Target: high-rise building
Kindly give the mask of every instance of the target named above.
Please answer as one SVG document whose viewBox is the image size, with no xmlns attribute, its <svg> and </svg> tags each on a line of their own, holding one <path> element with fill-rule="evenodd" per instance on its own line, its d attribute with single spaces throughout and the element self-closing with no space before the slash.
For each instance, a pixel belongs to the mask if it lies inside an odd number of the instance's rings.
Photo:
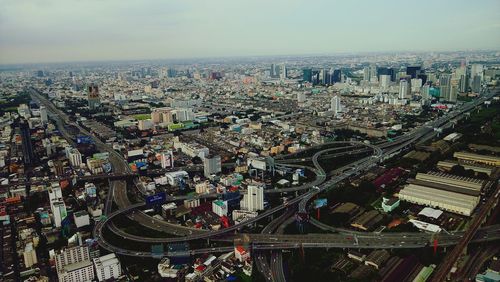
<svg viewBox="0 0 500 282">
<path fill-rule="evenodd" d="M 335 96 L 331 98 L 330 104 L 331 104 L 330 109 L 333 113 L 336 117 L 341 110 L 341 108 L 340 97 L 336 95 Z"/>
<path fill-rule="evenodd" d="M 408 66 L 406 69 L 406 74 L 411 76 L 411 78 L 417 78 L 417 74 L 420 74 L 421 70 L 421 66 Z"/>
<path fill-rule="evenodd" d="M 100 101 L 98 87 L 96 84 L 90 84 L 88 87 L 88 105 L 90 110 L 95 110 L 99 107 L 100 103 Z"/>
<path fill-rule="evenodd" d="M 404 99 L 409 98 L 411 94 L 411 86 L 409 80 L 405 79 L 401 79 L 400 81 L 399 94 L 399 99 L 403 100 Z"/>
<path fill-rule="evenodd" d="M 459 91 L 463 93 L 466 92 L 467 92 L 469 83 L 468 82 L 468 76 L 465 74 L 460 76 L 460 80 Z"/>
<path fill-rule="evenodd" d="M 271 64 L 270 69 L 270 77 L 274 78 L 275 76 L 276 78 L 275 68 L 275 64 Z"/>
<path fill-rule="evenodd" d="M 68 158 L 71 165 L 71 166 L 76 167 L 80 167 L 82 163 L 82 156 L 80 152 L 75 148 L 68 147 L 65 149 L 66 153 L 66 157 Z"/>
<path fill-rule="evenodd" d="M 364 66 L 363 73 L 363 80 L 365 81 L 369 81 L 371 76 L 370 67 L 366 66 L 365 68 Z"/>
<path fill-rule="evenodd" d="M 40 106 L 40 118 L 43 125 L 44 123 L 44 125 L 48 123 L 48 117 L 47 108 L 46 110 L 45 106 Z"/>
<path fill-rule="evenodd" d="M 380 75 L 379 78 L 380 87 L 385 90 L 388 89 L 391 81 L 391 76 L 386 74 L 382 74 L 384 75 Z"/>
<path fill-rule="evenodd" d="M 450 87 L 448 99 L 449 102 L 453 102 L 453 103 L 457 102 L 457 98 L 459 87 L 460 80 L 457 78 L 452 78 L 450 81 Z"/>
<path fill-rule="evenodd" d="M 96 258 L 93 259 L 94 264 L 98 280 L 101 281 L 106 281 L 112 279 L 118 279 L 122 275 L 121 266 L 120 262 L 114 253 L 112 253 L 107 255 Z"/>
<path fill-rule="evenodd" d="M 68 248 L 64 249 L 57 253 L 55 259 L 56 263 L 56 267 L 58 278 L 60 282 L 68 282 L 91 281 L 95 278 L 94 269 L 93 265 L 90 259 L 88 246 L 75 246 L 77 247 Z"/>
<path fill-rule="evenodd" d="M 212 211 L 216 214 L 221 217 L 223 216 L 227 216 L 228 212 L 228 201 L 216 200 L 215 199 L 212 203 Z"/>
<path fill-rule="evenodd" d="M 20 124 L 19 123 L 22 142 L 23 158 L 23 160 L 26 165 L 30 165 L 34 163 L 35 161 L 35 157 L 33 149 L 33 147 L 31 139 L 31 135 L 29 125 L 25 119 L 21 119 Z"/>
<path fill-rule="evenodd" d="M 67 212 L 65 204 L 63 201 L 53 201 L 55 202 L 51 202 L 51 207 L 54 220 L 54 223 L 55 227 L 61 227 L 62 224 L 61 224 L 63 220 L 67 217 Z"/>
<path fill-rule="evenodd" d="M 430 93 L 430 85 L 428 84 L 426 84 L 422 86 L 421 93 L 421 97 L 424 99 L 429 99 L 431 98 Z"/>
<path fill-rule="evenodd" d="M 304 103 L 306 100 L 306 94 L 303 92 L 298 92 L 297 95 L 297 102 L 300 103 Z"/>
<path fill-rule="evenodd" d="M 243 196 L 243 198 L 240 202 L 241 209 L 251 211 L 256 211 L 263 210 L 264 208 L 264 188 L 261 186 L 249 185 L 247 188 L 247 194 Z"/>
<path fill-rule="evenodd" d="M 288 76 L 288 72 L 287 68 L 285 64 L 283 64 L 281 65 L 280 74 L 280 79 L 283 80 L 287 79 Z"/>
<path fill-rule="evenodd" d="M 440 95 L 440 99 L 447 101 L 449 101 L 450 97 L 450 89 L 451 75 L 449 74 L 442 74 L 439 79 L 439 85 Z"/>
<path fill-rule="evenodd" d="M 204 171 L 204 175 L 205 177 L 209 177 L 214 174 L 221 172 L 221 157 L 218 155 L 208 155 L 203 159 Z"/>
<path fill-rule="evenodd" d="M 342 81 L 341 74 L 341 70 L 339 69 L 335 69 L 332 74 L 331 82 L 332 84 L 337 83 Z"/>
<path fill-rule="evenodd" d="M 473 78 L 476 76 L 480 76 L 481 82 L 483 78 L 483 71 L 484 69 L 482 64 L 473 64 L 471 67 L 471 78 L 475 79 Z"/>
<path fill-rule="evenodd" d="M 323 68 L 320 72 L 321 84 L 326 85 L 331 84 L 328 82 L 330 82 L 329 78 L 329 74 L 328 70 L 324 69 Z"/>
<path fill-rule="evenodd" d="M 303 81 L 306 82 L 312 83 L 313 79 L 313 73 L 312 69 L 308 68 L 310 69 L 303 69 Z"/>
<path fill-rule="evenodd" d="M 172 151 L 167 151 L 169 152 L 164 152 L 160 154 L 160 160 L 161 166 L 163 169 L 168 168 L 173 168 L 174 166 L 174 162 L 173 155 Z"/>
<path fill-rule="evenodd" d="M 473 92 L 479 93 L 481 88 L 481 76 L 479 75 L 474 75 L 472 81 L 472 85 L 471 87 Z"/>
</svg>

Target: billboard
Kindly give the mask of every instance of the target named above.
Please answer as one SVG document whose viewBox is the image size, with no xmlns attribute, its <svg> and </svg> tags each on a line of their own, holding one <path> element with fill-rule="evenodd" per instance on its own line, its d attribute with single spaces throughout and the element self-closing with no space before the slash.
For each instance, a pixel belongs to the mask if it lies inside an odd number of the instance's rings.
<svg viewBox="0 0 500 282">
<path fill-rule="evenodd" d="M 165 192 L 161 192 L 147 197 L 146 196 L 146 201 L 147 205 L 157 205 L 162 204 L 166 202 L 166 194 Z"/>
<path fill-rule="evenodd" d="M 321 199 L 318 199 L 314 200 L 314 208 L 317 209 L 322 207 L 327 206 L 327 199 L 325 198 Z"/>
<path fill-rule="evenodd" d="M 247 159 L 247 166 L 249 166 L 249 167 L 261 170 L 266 170 L 266 161 L 262 159 Z"/>
<path fill-rule="evenodd" d="M 77 144 L 92 144 L 94 143 L 92 137 L 84 135 L 79 135 L 81 136 L 77 136 Z"/>
</svg>

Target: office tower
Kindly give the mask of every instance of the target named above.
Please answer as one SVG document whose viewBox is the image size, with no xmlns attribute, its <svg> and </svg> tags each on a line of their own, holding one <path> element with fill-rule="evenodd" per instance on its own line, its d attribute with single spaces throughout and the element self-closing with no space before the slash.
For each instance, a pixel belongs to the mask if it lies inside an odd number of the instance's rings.
<svg viewBox="0 0 500 282">
<path fill-rule="evenodd" d="M 449 74 L 442 74 L 439 79 L 440 98 L 446 101 L 449 101 L 450 95 L 450 87 L 451 75 Z"/>
<path fill-rule="evenodd" d="M 93 259 L 94 264 L 98 280 L 99 281 L 107 281 L 111 279 L 118 279 L 122 274 L 120 262 L 114 253 L 110 253 L 110 254 Z"/>
<path fill-rule="evenodd" d="M 164 152 L 160 154 L 160 160 L 161 166 L 163 169 L 168 168 L 173 168 L 174 166 L 174 162 L 173 155 L 172 151 L 167 151 L 169 152 Z"/>
<path fill-rule="evenodd" d="M 460 80 L 459 91 L 463 93 L 466 92 L 467 92 L 469 83 L 468 82 L 468 76 L 465 74 L 460 76 Z"/>
<path fill-rule="evenodd" d="M 45 106 L 40 106 L 40 118 L 43 125 L 44 123 L 44 125 L 48 123 L 48 117 L 47 108 L 46 110 Z"/>
<path fill-rule="evenodd" d="M 177 76 L 177 71 L 175 69 L 171 68 L 167 68 L 167 77 L 169 78 L 173 78 Z"/>
<path fill-rule="evenodd" d="M 64 174 L 64 170 L 62 162 L 60 160 L 56 160 L 53 162 L 54 166 L 54 172 L 56 176 L 62 176 Z"/>
<path fill-rule="evenodd" d="M 422 80 L 418 78 L 413 78 L 415 79 L 411 79 L 411 91 L 414 92 L 420 92 L 420 87 L 421 89 L 423 82 L 422 84 Z"/>
<path fill-rule="evenodd" d="M 369 81 L 371 76 L 370 69 L 370 67 L 366 66 L 368 67 L 364 67 L 363 72 L 363 80 L 365 81 Z"/>
<path fill-rule="evenodd" d="M 275 76 L 276 78 L 275 68 L 275 64 L 271 64 L 270 69 L 270 77 L 274 78 Z"/>
<path fill-rule="evenodd" d="M 26 165 L 30 165 L 34 163 L 35 161 L 35 157 L 31 140 L 31 135 L 29 126 L 26 120 L 22 119 L 20 122 L 20 129 L 22 141 L 23 158 L 24 162 Z"/>
<path fill-rule="evenodd" d="M 209 177 L 214 174 L 221 172 L 221 157 L 218 155 L 208 155 L 203 159 L 204 171 L 204 176 L 208 178 Z"/>
<path fill-rule="evenodd" d="M 471 78 L 475 79 L 473 78 L 476 76 L 480 76 L 481 82 L 483 78 L 483 65 L 481 64 L 473 64 L 471 67 Z"/>
<path fill-rule="evenodd" d="M 288 72 L 286 65 L 284 64 L 281 65 L 280 74 L 280 79 L 285 80 L 287 79 L 288 75 L 287 70 Z"/>
<path fill-rule="evenodd" d="M 377 66 L 373 65 L 371 65 L 370 68 L 370 82 L 376 82 L 378 81 L 377 70 Z"/>
<path fill-rule="evenodd" d="M 67 248 L 62 250 L 57 254 L 55 258 L 56 262 L 56 268 L 58 276 L 58 280 L 61 282 L 68 282 L 91 281 L 95 278 L 94 268 L 92 262 L 90 261 L 89 250 L 87 246 L 75 246 L 77 247 Z"/>
<path fill-rule="evenodd" d="M 387 90 L 389 86 L 391 81 L 391 76 L 386 74 L 384 74 L 379 76 L 379 83 L 381 88 L 385 90 L 386 88 Z"/>
<path fill-rule="evenodd" d="M 64 150 L 66 150 L 66 155 L 70 162 L 71 166 L 76 167 L 80 167 L 82 163 L 82 156 L 80 152 L 75 148 L 68 147 Z"/>
<path fill-rule="evenodd" d="M 313 70 L 312 73 L 312 84 L 315 85 L 319 84 L 320 80 L 320 71 L 318 70 Z"/>
<path fill-rule="evenodd" d="M 448 101 L 451 102 L 457 102 L 457 97 L 459 86 L 460 79 L 456 78 L 452 78 L 450 81 L 450 87 Z"/>
<path fill-rule="evenodd" d="M 212 212 L 213 212 L 219 216 L 221 217 L 223 216 L 227 216 L 228 212 L 228 201 L 216 200 L 215 199 L 212 203 Z"/>
<path fill-rule="evenodd" d="M 312 79 L 313 73 L 312 69 L 308 68 L 310 69 L 303 69 L 303 81 L 306 82 L 312 83 Z"/>
<path fill-rule="evenodd" d="M 474 75 L 472 81 L 472 85 L 471 87 L 473 92 L 478 93 L 480 92 L 481 86 L 481 76 L 479 75 Z"/>
<path fill-rule="evenodd" d="M 331 84 L 330 83 L 329 74 L 328 70 L 324 69 L 322 69 L 321 72 L 321 83 L 325 85 Z"/>
<path fill-rule="evenodd" d="M 53 201 L 55 202 L 51 202 L 51 208 L 54 220 L 54 223 L 55 227 L 61 227 L 61 223 L 67 216 L 67 212 L 65 204 L 63 201 Z"/>
<path fill-rule="evenodd" d="M 411 94 L 411 86 L 408 80 L 406 79 L 402 79 L 400 80 L 399 95 L 399 99 L 403 100 L 404 99 L 408 98 Z"/>
<path fill-rule="evenodd" d="M 421 71 L 421 66 L 408 66 L 406 69 L 406 74 L 411 76 L 411 78 L 417 78 L 417 73 L 418 75 Z"/>
<path fill-rule="evenodd" d="M 304 103 L 306 100 L 306 94 L 303 92 L 298 92 L 297 95 L 297 102 L 300 103 Z"/>
<path fill-rule="evenodd" d="M 341 82 L 342 78 L 341 77 L 341 70 L 339 69 L 335 69 L 332 74 L 332 76 L 331 80 L 332 84 L 336 83 Z"/>
<path fill-rule="evenodd" d="M 29 106 L 26 104 L 22 104 L 18 106 L 17 110 L 19 115 L 24 118 L 27 119 L 29 119 L 31 116 L 31 112 Z"/>
<path fill-rule="evenodd" d="M 424 99 L 431 99 L 430 92 L 430 85 L 428 84 L 426 84 L 422 86 L 421 93 L 421 97 Z"/>
<path fill-rule="evenodd" d="M 88 105 L 90 110 L 96 110 L 99 106 L 100 102 L 99 95 L 98 87 L 96 84 L 92 84 L 88 86 Z"/>
<path fill-rule="evenodd" d="M 330 109 L 333 113 L 336 117 L 341 110 L 340 97 L 336 95 L 337 96 L 332 97 L 331 100 L 330 104 L 331 103 Z"/>
<path fill-rule="evenodd" d="M 251 211 L 256 211 L 263 210 L 264 208 L 264 199 L 263 194 L 264 188 L 261 186 L 249 185 L 247 188 L 247 194 L 242 197 L 244 198 L 240 201 L 241 209 Z"/>
</svg>

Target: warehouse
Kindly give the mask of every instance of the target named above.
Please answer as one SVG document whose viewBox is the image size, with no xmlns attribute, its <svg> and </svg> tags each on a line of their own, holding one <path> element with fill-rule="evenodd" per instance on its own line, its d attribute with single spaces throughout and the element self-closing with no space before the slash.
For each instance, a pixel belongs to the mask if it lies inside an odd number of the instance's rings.
<svg viewBox="0 0 500 282">
<path fill-rule="evenodd" d="M 480 163 L 493 166 L 499 167 L 500 165 L 500 157 L 483 155 L 470 153 L 466 152 L 454 152 L 454 157 L 460 160 L 472 162 L 476 163 Z"/>
<path fill-rule="evenodd" d="M 431 187 L 420 185 L 410 183 L 399 192 L 399 198 L 402 200 L 417 204 L 438 208 L 451 212 L 468 216 L 470 216 L 477 205 L 481 197 L 459 193 Z"/>
<path fill-rule="evenodd" d="M 484 185 L 484 181 L 479 179 L 464 177 L 438 172 L 430 172 L 428 173 L 417 173 L 415 180 L 417 181 L 409 181 L 412 183 L 418 184 L 444 190 L 475 196 L 479 195 Z"/>
<path fill-rule="evenodd" d="M 493 170 L 493 168 L 489 166 L 482 165 L 482 166 L 470 164 L 465 164 L 459 163 L 456 161 L 449 160 L 445 161 L 440 161 L 437 163 L 437 167 L 443 170 L 450 171 L 454 166 L 458 165 L 462 166 L 466 170 L 470 169 L 477 173 L 484 173 L 490 176 Z"/>
</svg>

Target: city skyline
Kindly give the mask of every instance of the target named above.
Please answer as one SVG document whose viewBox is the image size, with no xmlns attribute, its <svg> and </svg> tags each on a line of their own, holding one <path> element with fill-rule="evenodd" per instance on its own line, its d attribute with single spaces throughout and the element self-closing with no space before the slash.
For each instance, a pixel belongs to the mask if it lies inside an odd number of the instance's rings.
<svg viewBox="0 0 500 282">
<path fill-rule="evenodd" d="M 417 51 L 494 50 L 500 46 L 500 8 L 500 1 L 485 1 L 480 5 L 466 1 L 442 1 L 435 3 L 424 1 L 417 8 L 409 2 L 394 1 L 351 3 L 332 1 L 319 1 L 313 4 L 303 1 L 275 1 L 271 3 L 260 1 L 220 1 L 216 4 L 212 2 L 186 1 L 169 3 L 153 0 L 144 2 L 118 1 L 4 1 L 0 15 L 0 64 L 64 62 L 86 61 L 173 59 L 221 57 L 295 55 L 328 55 L 347 53 Z"/>
</svg>

